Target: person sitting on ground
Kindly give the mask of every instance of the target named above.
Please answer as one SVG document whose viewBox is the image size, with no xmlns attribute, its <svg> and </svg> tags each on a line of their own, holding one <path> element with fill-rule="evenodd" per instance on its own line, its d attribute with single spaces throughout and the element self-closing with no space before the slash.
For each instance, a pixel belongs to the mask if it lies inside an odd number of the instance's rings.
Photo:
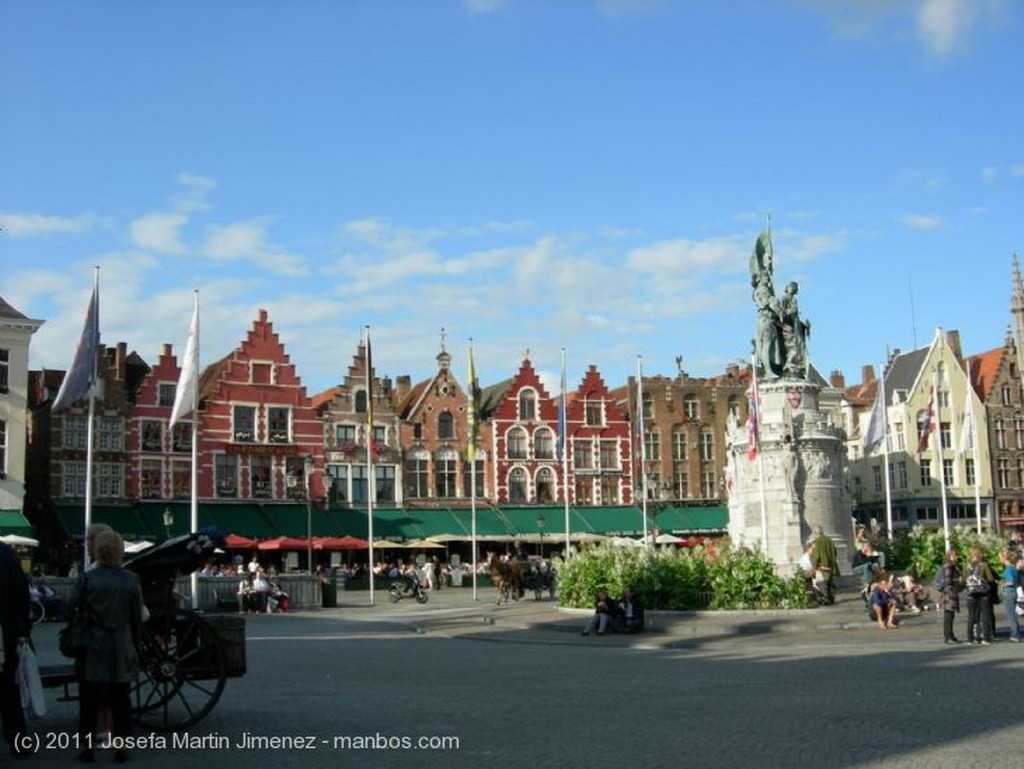
<svg viewBox="0 0 1024 769">
<path fill-rule="evenodd" d="M 891 586 L 888 575 L 883 572 L 879 572 L 878 577 L 869 597 L 869 606 L 872 619 L 876 620 L 880 629 L 896 629 L 895 621 L 896 603 L 891 593 Z"/>
<path fill-rule="evenodd" d="M 635 594 L 632 587 L 626 587 L 619 602 L 619 614 L 612 624 L 617 625 L 621 624 L 623 633 L 633 633 L 642 631 L 644 627 L 644 609 L 642 603 Z"/>
<path fill-rule="evenodd" d="M 272 613 L 275 610 L 281 613 L 287 613 L 289 608 L 289 597 L 288 593 L 282 590 L 276 577 L 271 577 L 268 581 L 269 586 L 268 597 L 268 613 Z"/>
<path fill-rule="evenodd" d="M 927 595 L 925 590 L 918 581 L 914 570 L 908 570 L 905 574 L 898 579 L 898 586 L 903 605 L 910 611 L 916 615 L 927 609 Z"/>
<path fill-rule="evenodd" d="M 617 606 L 609 597 L 607 591 L 603 590 L 598 590 L 595 597 L 595 612 L 582 632 L 584 636 L 588 635 L 592 632 L 596 631 L 597 635 L 603 635 L 608 629 L 610 623 L 616 616 Z"/>
</svg>

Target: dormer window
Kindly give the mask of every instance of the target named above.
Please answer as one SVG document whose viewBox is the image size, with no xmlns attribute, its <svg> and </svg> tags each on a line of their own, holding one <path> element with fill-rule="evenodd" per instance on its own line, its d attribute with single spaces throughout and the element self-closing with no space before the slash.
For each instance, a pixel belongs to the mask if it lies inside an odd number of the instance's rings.
<svg viewBox="0 0 1024 769">
<path fill-rule="evenodd" d="M 530 389 L 523 389 L 519 395 L 518 403 L 519 419 L 522 421 L 532 421 L 536 420 L 536 393 Z"/>
</svg>

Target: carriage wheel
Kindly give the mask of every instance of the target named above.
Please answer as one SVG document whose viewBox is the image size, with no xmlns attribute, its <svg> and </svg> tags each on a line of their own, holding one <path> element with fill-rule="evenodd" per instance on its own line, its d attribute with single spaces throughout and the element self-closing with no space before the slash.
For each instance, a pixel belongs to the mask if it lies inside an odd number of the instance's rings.
<svg viewBox="0 0 1024 769">
<path fill-rule="evenodd" d="M 224 652 L 216 629 L 195 612 L 184 610 L 174 610 L 154 614 L 144 624 L 142 637 L 138 644 L 139 672 L 130 692 L 134 719 L 139 726 L 158 732 L 176 731 L 195 724 L 209 713 L 221 695 L 226 679 Z"/>
</svg>

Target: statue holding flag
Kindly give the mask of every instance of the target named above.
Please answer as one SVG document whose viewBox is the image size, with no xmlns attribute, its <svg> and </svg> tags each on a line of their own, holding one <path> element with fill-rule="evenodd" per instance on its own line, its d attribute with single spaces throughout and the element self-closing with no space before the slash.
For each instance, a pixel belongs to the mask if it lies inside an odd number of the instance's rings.
<svg viewBox="0 0 1024 769">
<path fill-rule="evenodd" d="M 753 287 L 752 298 L 757 314 L 755 335 L 752 341 L 755 364 L 765 380 L 784 379 L 806 380 L 808 365 L 806 340 L 810 332 L 810 323 L 800 318 L 797 300 L 798 284 L 792 281 L 786 284 L 782 297 L 776 297 L 774 289 L 774 262 L 769 229 L 759 235 L 749 262 L 751 281 Z"/>
</svg>

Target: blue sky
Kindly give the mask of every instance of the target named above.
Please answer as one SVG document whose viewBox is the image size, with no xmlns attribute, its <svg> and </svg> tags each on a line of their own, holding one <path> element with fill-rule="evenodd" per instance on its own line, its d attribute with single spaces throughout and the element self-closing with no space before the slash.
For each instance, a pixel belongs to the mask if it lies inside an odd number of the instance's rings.
<svg viewBox="0 0 1024 769">
<path fill-rule="evenodd" d="M 1019 59 L 1024 7 L 1009 0 L 443 0 L 92 2 L 8 0 L 0 5 L 0 65 L 4 116 L 0 123 L 0 296 L 45 324 L 33 339 L 30 366 L 66 368 L 80 330 L 95 265 L 101 265 L 101 331 L 106 344 L 122 340 L 152 363 L 166 341 L 183 353 L 194 287 L 200 289 L 204 365 L 234 349 L 264 306 L 311 393 L 341 381 L 365 324 L 373 328 L 375 366 L 381 374 L 431 375 L 443 329 L 461 379 L 470 336 L 482 384 L 510 377 L 528 348 L 535 367 L 556 382 L 561 348 L 566 348 L 570 383 L 595 363 L 611 387 L 625 382 L 642 354 L 645 374 L 675 374 L 677 354 L 691 375 L 710 375 L 749 355 L 754 316 L 746 268 L 753 242 L 771 214 L 777 285 L 798 280 L 802 314 L 811 321 L 810 359 L 823 372 L 841 368 L 851 384 L 890 347 L 924 345 L 939 327 L 959 330 L 968 354 L 1001 346 L 1008 322 L 1012 253 L 1024 250 L 1024 80 Z"/>
</svg>

